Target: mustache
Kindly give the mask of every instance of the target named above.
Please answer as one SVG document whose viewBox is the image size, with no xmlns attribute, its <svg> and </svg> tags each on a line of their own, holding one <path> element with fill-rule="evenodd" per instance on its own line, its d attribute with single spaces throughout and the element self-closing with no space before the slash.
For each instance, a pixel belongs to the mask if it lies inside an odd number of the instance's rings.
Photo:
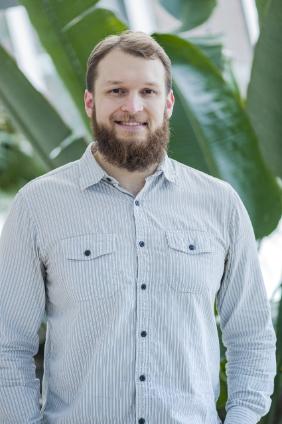
<svg viewBox="0 0 282 424">
<path fill-rule="evenodd" d="M 111 119 L 112 122 L 126 122 L 130 123 L 133 122 L 142 123 L 140 124 L 146 123 L 146 125 L 149 121 L 148 119 L 144 117 L 145 118 L 134 116 L 127 114 L 128 115 L 124 115 L 116 116 L 112 118 Z"/>
</svg>

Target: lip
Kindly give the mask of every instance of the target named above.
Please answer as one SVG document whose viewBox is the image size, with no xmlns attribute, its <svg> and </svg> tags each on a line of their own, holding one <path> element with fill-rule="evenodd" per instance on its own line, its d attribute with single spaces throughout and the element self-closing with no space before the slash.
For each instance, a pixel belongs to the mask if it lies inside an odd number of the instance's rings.
<svg viewBox="0 0 282 424">
<path fill-rule="evenodd" d="M 147 125 L 140 124 L 138 125 L 132 125 L 120 124 L 116 122 L 115 121 L 115 125 L 120 128 L 129 132 L 138 132 L 142 131 L 147 128 Z"/>
</svg>

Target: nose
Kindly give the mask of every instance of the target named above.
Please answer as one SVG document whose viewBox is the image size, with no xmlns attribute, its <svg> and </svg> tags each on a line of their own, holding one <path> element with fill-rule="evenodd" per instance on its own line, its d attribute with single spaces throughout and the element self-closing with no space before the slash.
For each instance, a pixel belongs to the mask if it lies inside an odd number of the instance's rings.
<svg viewBox="0 0 282 424">
<path fill-rule="evenodd" d="M 121 110 L 124 112 L 135 113 L 143 110 L 143 105 L 142 100 L 139 96 L 138 94 L 131 94 L 133 95 L 128 95 L 124 101 L 122 107 L 121 105 Z"/>
</svg>

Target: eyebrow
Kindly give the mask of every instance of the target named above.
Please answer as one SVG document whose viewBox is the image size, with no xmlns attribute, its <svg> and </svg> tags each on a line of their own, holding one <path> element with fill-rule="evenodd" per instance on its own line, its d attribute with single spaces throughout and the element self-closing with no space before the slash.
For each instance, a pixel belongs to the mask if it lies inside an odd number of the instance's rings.
<svg viewBox="0 0 282 424">
<path fill-rule="evenodd" d="M 124 84 L 124 81 L 110 80 L 109 80 L 105 82 L 105 85 L 117 85 Z M 159 87 L 159 84 L 155 82 L 145 82 L 144 85 L 150 86 L 154 86 Z"/>
</svg>

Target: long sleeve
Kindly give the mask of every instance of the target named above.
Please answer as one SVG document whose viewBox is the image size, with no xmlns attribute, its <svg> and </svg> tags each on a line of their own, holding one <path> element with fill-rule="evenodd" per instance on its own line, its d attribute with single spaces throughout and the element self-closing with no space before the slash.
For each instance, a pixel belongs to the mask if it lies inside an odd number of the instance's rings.
<svg viewBox="0 0 282 424">
<path fill-rule="evenodd" d="M 229 231 L 230 239 L 229 251 L 225 265 L 225 271 L 217 297 L 217 308 L 219 313 L 223 342 L 226 348 L 227 368 L 228 400 L 226 406 L 227 415 L 224 424 L 255 424 L 269 411 L 271 403 L 270 397 L 273 392 L 276 369 L 276 361 L 275 354 L 276 338 L 271 319 L 271 313 L 257 254 L 256 242 L 250 218 L 238 194 L 232 188 L 231 193 L 232 198 L 231 202 L 232 208 Z"/>
<path fill-rule="evenodd" d="M 35 365 L 33 356 L 37 353 L 39 345 L 38 331 L 44 315 L 45 303 L 44 269 L 41 261 L 36 229 L 30 215 L 23 194 L 19 191 L 14 199 L 7 219 L 2 230 L 0 241 L 0 424 L 16 424 L 41 423 L 39 398 L 40 394 L 40 383 L 35 374 Z"/>
</svg>

